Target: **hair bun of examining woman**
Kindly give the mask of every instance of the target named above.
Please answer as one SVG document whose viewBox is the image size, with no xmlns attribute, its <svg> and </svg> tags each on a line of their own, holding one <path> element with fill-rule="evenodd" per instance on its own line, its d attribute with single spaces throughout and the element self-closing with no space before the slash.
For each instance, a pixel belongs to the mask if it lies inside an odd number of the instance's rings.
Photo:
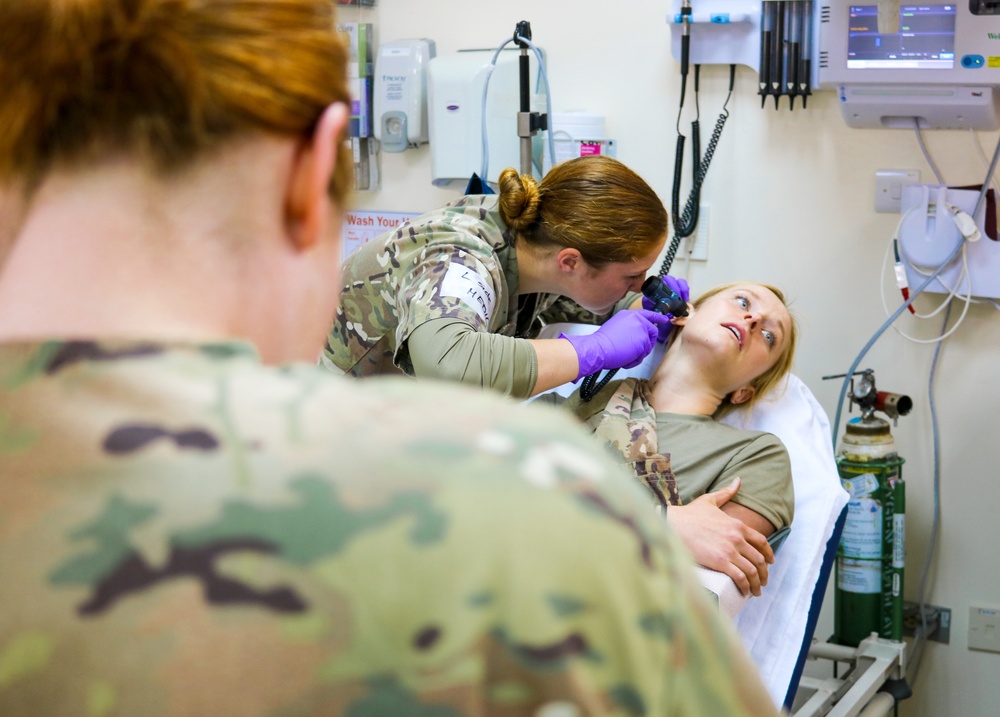
<svg viewBox="0 0 1000 717">
<path fill-rule="evenodd" d="M 514 168 L 507 168 L 501 172 L 498 182 L 500 191 L 499 207 L 502 217 L 507 225 L 516 231 L 526 230 L 538 221 L 540 205 L 540 192 L 538 183 L 531 175 L 519 174 Z"/>
</svg>

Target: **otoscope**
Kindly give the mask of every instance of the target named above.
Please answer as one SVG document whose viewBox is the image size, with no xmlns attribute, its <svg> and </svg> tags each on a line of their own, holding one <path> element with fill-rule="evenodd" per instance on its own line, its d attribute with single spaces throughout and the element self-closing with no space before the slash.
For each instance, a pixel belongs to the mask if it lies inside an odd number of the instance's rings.
<svg viewBox="0 0 1000 717">
<path fill-rule="evenodd" d="M 654 304 L 653 310 L 663 314 L 669 314 L 675 317 L 688 316 L 687 302 L 678 294 L 667 286 L 660 276 L 649 276 L 641 286 L 641 293 Z M 604 378 L 595 386 L 597 379 L 597 373 L 591 374 L 585 377 L 581 384 L 580 394 L 583 401 L 589 401 L 607 384 L 618 370 L 613 369 L 608 371 Z"/>
<path fill-rule="evenodd" d="M 645 297 L 654 303 L 653 310 L 665 314 L 670 314 L 676 317 L 688 316 L 687 302 L 679 295 L 668 287 L 660 276 L 651 276 L 646 279 L 641 287 L 641 291 Z"/>
</svg>

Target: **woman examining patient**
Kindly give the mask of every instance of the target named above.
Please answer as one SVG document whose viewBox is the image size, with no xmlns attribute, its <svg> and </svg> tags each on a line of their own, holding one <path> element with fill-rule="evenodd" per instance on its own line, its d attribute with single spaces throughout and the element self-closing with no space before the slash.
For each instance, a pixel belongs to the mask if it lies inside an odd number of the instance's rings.
<svg viewBox="0 0 1000 717">
<path fill-rule="evenodd" d="M 796 326 L 779 289 L 758 283 L 737 283 L 715 287 L 689 305 L 689 316 L 672 319 L 675 327 L 663 359 L 649 379 L 630 378 L 611 383 L 587 403 L 576 392 L 565 403 L 629 464 L 663 505 L 671 505 L 666 515 L 699 564 L 728 574 L 743 592 L 758 595 L 767 581 L 767 565 L 774 557 L 765 537 L 791 524 L 794 498 L 788 454 L 780 440 L 772 434 L 736 429 L 717 421 L 737 406 L 746 406 L 769 391 L 791 368 L 796 340 Z"/>
</svg>

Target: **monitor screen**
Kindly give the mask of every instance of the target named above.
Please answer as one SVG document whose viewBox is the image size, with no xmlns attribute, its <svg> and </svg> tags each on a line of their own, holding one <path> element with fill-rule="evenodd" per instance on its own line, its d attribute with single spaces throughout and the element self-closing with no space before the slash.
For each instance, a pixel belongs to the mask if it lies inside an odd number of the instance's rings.
<svg viewBox="0 0 1000 717">
<path fill-rule="evenodd" d="M 878 28 L 878 6 L 874 5 L 849 5 L 849 23 L 847 65 L 848 69 L 953 69 L 955 60 L 955 40 L 956 4 L 942 4 L 900 5 L 899 31 L 894 34 L 880 34 Z"/>
</svg>

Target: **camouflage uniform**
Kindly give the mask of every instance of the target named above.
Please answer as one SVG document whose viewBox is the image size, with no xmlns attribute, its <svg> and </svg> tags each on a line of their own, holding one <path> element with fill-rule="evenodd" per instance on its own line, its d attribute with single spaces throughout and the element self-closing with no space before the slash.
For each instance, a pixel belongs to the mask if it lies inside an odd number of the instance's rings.
<svg viewBox="0 0 1000 717">
<path fill-rule="evenodd" d="M 499 215 L 497 195 L 468 195 L 441 209 L 417 217 L 366 244 L 347 258 L 342 269 L 342 295 L 324 353 L 324 365 L 358 376 L 403 372 L 413 376 L 413 368 L 406 349 L 406 338 L 418 326 L 432 319 L 449 318 L 465 321 L 477 331 L 514 337 L 534 338 L 544 323 L 563 321 L 599 323 L 604 319 L 555 294 L 518 295 L 519 275 L 513 236 Z M 634 292 L 616 308 L 634 300 Z"/>
<path fill-rule="evenodd" d="M 0 345 L 0 714 L 4 717 L 229 717 L 322 715 L 434 717 L 544 715 L 776 715 L 735 634 L 712 613 L 676 542 L 650 508 L 642 490 L 557 409 L 517 404 L 481 391 L 387 379 L 359 383 L 344 380 L 311 366 L 263 367 L 247 345 L 55 342 Z"/>
</svg>

